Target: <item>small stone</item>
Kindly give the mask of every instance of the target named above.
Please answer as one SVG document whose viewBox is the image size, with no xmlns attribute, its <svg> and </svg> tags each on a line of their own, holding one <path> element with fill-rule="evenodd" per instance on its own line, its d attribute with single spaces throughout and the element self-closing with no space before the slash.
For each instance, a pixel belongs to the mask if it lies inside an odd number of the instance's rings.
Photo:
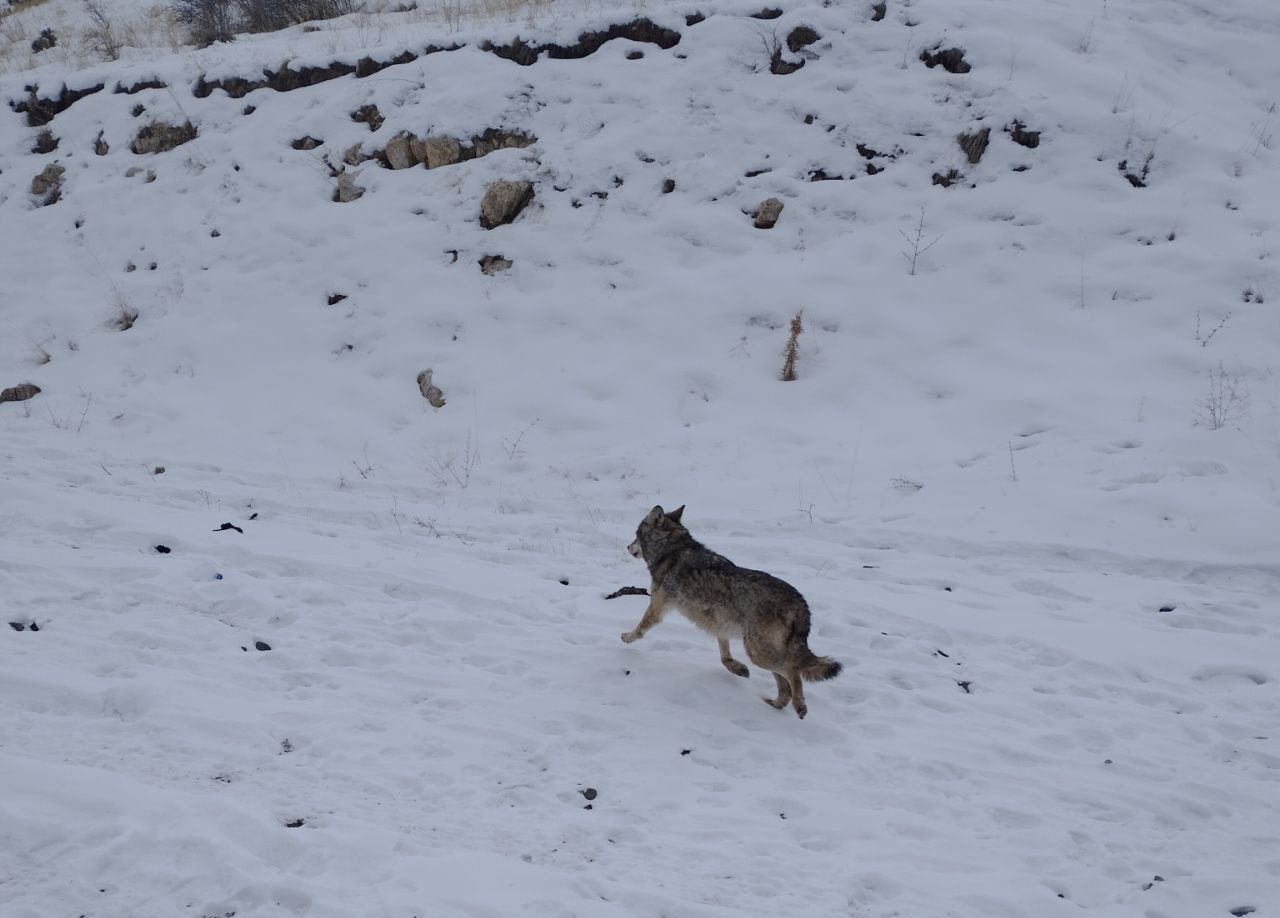
<svg viewBox="0 0 1280 918">
<path fill-rule="evenodd" d="M 676 183 L 674 179 L 668 178 L 663 180 L 662 189 L 662 194 L 671 194 L 676 188 Z"/>
<path fill-rule="evenodd" d="M 481 257 L 478 262 L 483 273 L 488 276 L 492 276 L 510 269 L 513 265 L 512 260 L 506 258 L 501 255 L 490 254 Z"/>
<path fill-rule="evenodd" d="M 328 305 L 332 306 L 348 298 L 347 295 L 339 293 L 328 294 L 327 301 Z"/>
<path fill-rule="evenodd" d="M 759 229 L 772 229 L 776 224 L 785 205 L 776 197 L 770 197 L 761 203 L 754 214 L 754 226 Z"/>
<path fill-rule="evenodd" d="M 682 748 L 680 753 L 682 756 L 686 756 L 691 755 L 692 749 L 688 748 Z"/>
<path fill-rule="evenodd" d="M 167 554 L 171 553 L 171 548 L 165 545 L 161 544 L 157 544 L 153 549 L 158 553 L 163 554 Z"/>
<path fill-rule="evenodd" d="M 789 51 L 796 53 L 807 46 L 820 40 L 821 36 L 813 28 L 806 25 L 795 27 L 787 36 L 786 43 Z"/>
<path fill-rule="evenodd" d="M 290 828 L 296 828 L 301 827 L 305 824 L 305 820 L 301 818 L 291 821 L 285 823 L 285 827 Z"/>
<path fill-rule="evenodd" d="M 376 105 L 372 104 L 366 104 L 350 114 L 353 121 L 365 123 L 369 127 L 370 131 L 377 131 L 382 125 L 385 119 Z"/>
<path fill-rule="evenodd" d="M 589 801 L 591 801 L 597 798 L 598 794 L 597 789 L 589 787 L 579 792 Z"/>
<path fill-rule="evenodd" d="M 441 389 L 432 382 L 433 371 L 429 368 L 418 374 L 417 381 L 420 392 L 433 408 L 443 408 L 446 403 Z"/>
<path fill-rule="evenodd" d="M 263 641 L 256 641 L 254 645 L 255 649 L 261 652 L 270 651 L 272 646 Z"/>
<path fill-rule="evenodd" d="M 568 578 L 561 578 L 558 582 L 562 585 L 567 586 L 571 583 Z"/>
<path fill-rule="evenodd" d="M 24 401 L 34 397 L 42 391 L 38 386 L 28 383 L 24 383 L 17 386 L 6 388 L 0 391 L 0 403 L 12 401 Z"/>
<path fill-rule="evenodd" d="M 65 167 L 57 163 L 50 163 L 36 176 L 32 180 L 30 188 L 31 194 L 40 199 L 40 205 L 45 206 L 55 203 L 61 198 L 62 186 Z"/>
<path fill-rule="evenodd" d="M 334 198 L 335 202 L 346 203 L 354 201 L 362 197 L 365 192 L 364 188 L 355 184 L 356 173 L 343 172 L 336 176 L 336 188 Z"/>
<path fill-rule="evenodd" d="M 10 627 L 16 631 L 20 632 L 25 630 L 26 626 L 23 622 L 9 622 Z"/>
</svg>

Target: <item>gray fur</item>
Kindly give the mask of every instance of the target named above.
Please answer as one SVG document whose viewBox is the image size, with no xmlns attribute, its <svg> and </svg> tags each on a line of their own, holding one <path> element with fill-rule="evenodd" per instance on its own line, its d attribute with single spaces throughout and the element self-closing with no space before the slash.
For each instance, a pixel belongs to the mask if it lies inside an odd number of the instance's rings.
<svg viewBox="0 0 1280 918">
<path fill-rule="evenodd" d="M 656 505 L 640 524 L 629 552 L 647 563 L 652 579 L 649 604 L 637 627 L 621 636 L 627 644 L 639 639 L 675 607 L 701 629 L 717 637 L 722 665 L 737 676 L 749 676 L 748 668 L 730 655 L 730 639 L 742 639 L 749 660 L 774 674 L 778 691 L 777 697 L 764 699 L 779 710 L 790 704 L 801 719 L 807 712 L 802 682 L 834 678 L 842 668 L 838 660 L 814 655 L 808 645 L 811 613 L 803 596 L 791 585 L 765 572 L 742 568 L 695 540 L 681 522 L 684 506 L 668 513 Z"/>
</svg>

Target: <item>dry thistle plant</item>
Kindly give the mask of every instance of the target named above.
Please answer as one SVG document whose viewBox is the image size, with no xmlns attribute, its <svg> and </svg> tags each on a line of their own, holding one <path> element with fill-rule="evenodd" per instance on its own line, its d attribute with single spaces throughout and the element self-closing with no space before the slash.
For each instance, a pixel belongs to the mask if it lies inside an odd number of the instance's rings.
<svg viewBox="0 0 1280 918">
<path fill-rule="evenodd" d="M 796 377 L 796 364 L 798 356 L 798 336 L 803 333 L 802 316 L 804 310 L 799 310 L 790 322 L 790 335 L 784 350 L 784 362 L 781 374 L 781 381 L 794 381 Z"/>
</svg>

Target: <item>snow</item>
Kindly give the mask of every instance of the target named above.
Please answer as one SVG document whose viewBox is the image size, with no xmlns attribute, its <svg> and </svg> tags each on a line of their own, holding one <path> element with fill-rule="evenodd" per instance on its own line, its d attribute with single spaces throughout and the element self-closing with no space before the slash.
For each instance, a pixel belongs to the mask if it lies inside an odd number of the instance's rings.
<svg viewBox="0 0 1280 918">
<path fill-rule="evenodd" d="M 693 7 L 629 3 L 375 12 L 197 50 L 147 43 L 106 62 L 68 51 L 0 55 L 0 98 L 107 84 L 53 118 L 54 153 L 30 153 L 38 129 L 0 112 L 0 388 L 31 381 L 42 394 L 0 407 L 0 608 L 0 716 L 0 915 L 718 916 L 774 914 L 981 917 L 1274 915 L 1280 896 L 1280 565 L 1277 561 L 1280 287 L 1272 245 L 1280 209 L 1275 14 L 1266 0 L 1071 3 L 914 0 L 873 23 L 869 5 L 793 0 L 777 20 L 750 19 L 760 4 L 714 0 Z M 813 648 L 846 664 L 839 679 L 809 687 L 805 721 L 761 703 L 773 680 L 725 673 L 712 642 L 677 615 L 628 647 L 644 599 L 603 595 L 648 577 L 624 548 L 651 505 L 686 506 L 685 523 L 711 548 L 794 583 L 814 608 Z M 356 167 L 363 198 L 337 205 L 328 167 L 355 143 L 372 153 L 400 131 L 473 136 L 493 127 L 532 132 L 536 144 L 429 171 Z M 193 96 L 195 81 L 455 44 L 463 48 L 289 92 Z M 587 58 L 516 66 L 480 44 L 564 42 L 639 14 L 682 34 L 674 49 L 617 39 Z M 510 227 L 479 228 L 479 198 L 496 179 L 533 180 L 536 200 Z M 164 154 L 134 156 L 128 144 L 143 123 L 189 119 L 199 138 Z M 822 35 L 797 73 L 769 74 L 766 44 L 804 23 Z M 6 16 L 6 37 L 81 19 L 78 5 L 54 0 Z M 51 161 L 67 167 L 62 201 L 34 207 L 30 179 Z M 797 381 L 778 381 L 789 320 L 803 308 Z M 971 73 L 924 67 L 919 52 L 962 47 Z M 987 126 L 992 138 L 980 164 L 968 164 L 955 135 Z M 770 195 L 786 204 L 777 228 L 754 230 L 749 214 Z M 414 381 L 429 366 L 448 404 L 429 408 Z M 1013 143 L 1004 128 L 1016 119 L 1042 135 L 1034 150 Z M 372 102 L 387 118 L 376 133 L 348 114 Z M 110 90 L 154 77 L 168 85 L 128 96 Z M 514 264 L 491 278 L 476 263 L 492 253 Z M 924 218 L 916 273 L 902 255 Z M 965 177 L 948 189 L 930 182 L 953 168 Z M 102 1 L 124 19 L 147 7 Z"/>
</svg>

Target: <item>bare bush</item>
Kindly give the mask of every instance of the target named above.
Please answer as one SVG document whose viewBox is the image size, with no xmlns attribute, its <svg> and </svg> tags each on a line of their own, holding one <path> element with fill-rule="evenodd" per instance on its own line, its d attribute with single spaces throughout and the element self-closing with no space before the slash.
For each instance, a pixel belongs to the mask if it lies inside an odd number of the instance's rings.
<svg viewBox="0 0 1280 918">
<path fill-rule="evenodd" d="M 186 26 L 194 43 L 202 47 L 218 42 L 232 41 L 236 32 L 237 18 L 237 0 L 173 0 L 170 8 L 176 20 Z"/>
<path fill-rule="evenodd" d="M 1247 386 L 1240 377 L 1227 374 L 1220 361 L 1216 369 L 1211 368 L 1209 374 L 1209 390 L 1207 396 L 1200 402 L 1197 423 L 1202 426 L 1214 431 L 1237 425 L 1249 416 L 1250 398 Z"/>
<path fill-rule="evenodd" d="M 309 21 L 332 19 L 359 11 L 362 5 L 358 0 L 237 0 L 244 30 L 253 33 L 274 31 Z"/>
<path fill-rule="evenodd" d="M 236 33 L 258 33 L 274 31 L 306 22 L 331 19 L 360 11 L 363 5 L 362 0 L 171 0 L 170 8 L 177 20 L 186 26 L 196 44 L 206 46 L 215 42 L 233 40 Z"/>
</svg>

